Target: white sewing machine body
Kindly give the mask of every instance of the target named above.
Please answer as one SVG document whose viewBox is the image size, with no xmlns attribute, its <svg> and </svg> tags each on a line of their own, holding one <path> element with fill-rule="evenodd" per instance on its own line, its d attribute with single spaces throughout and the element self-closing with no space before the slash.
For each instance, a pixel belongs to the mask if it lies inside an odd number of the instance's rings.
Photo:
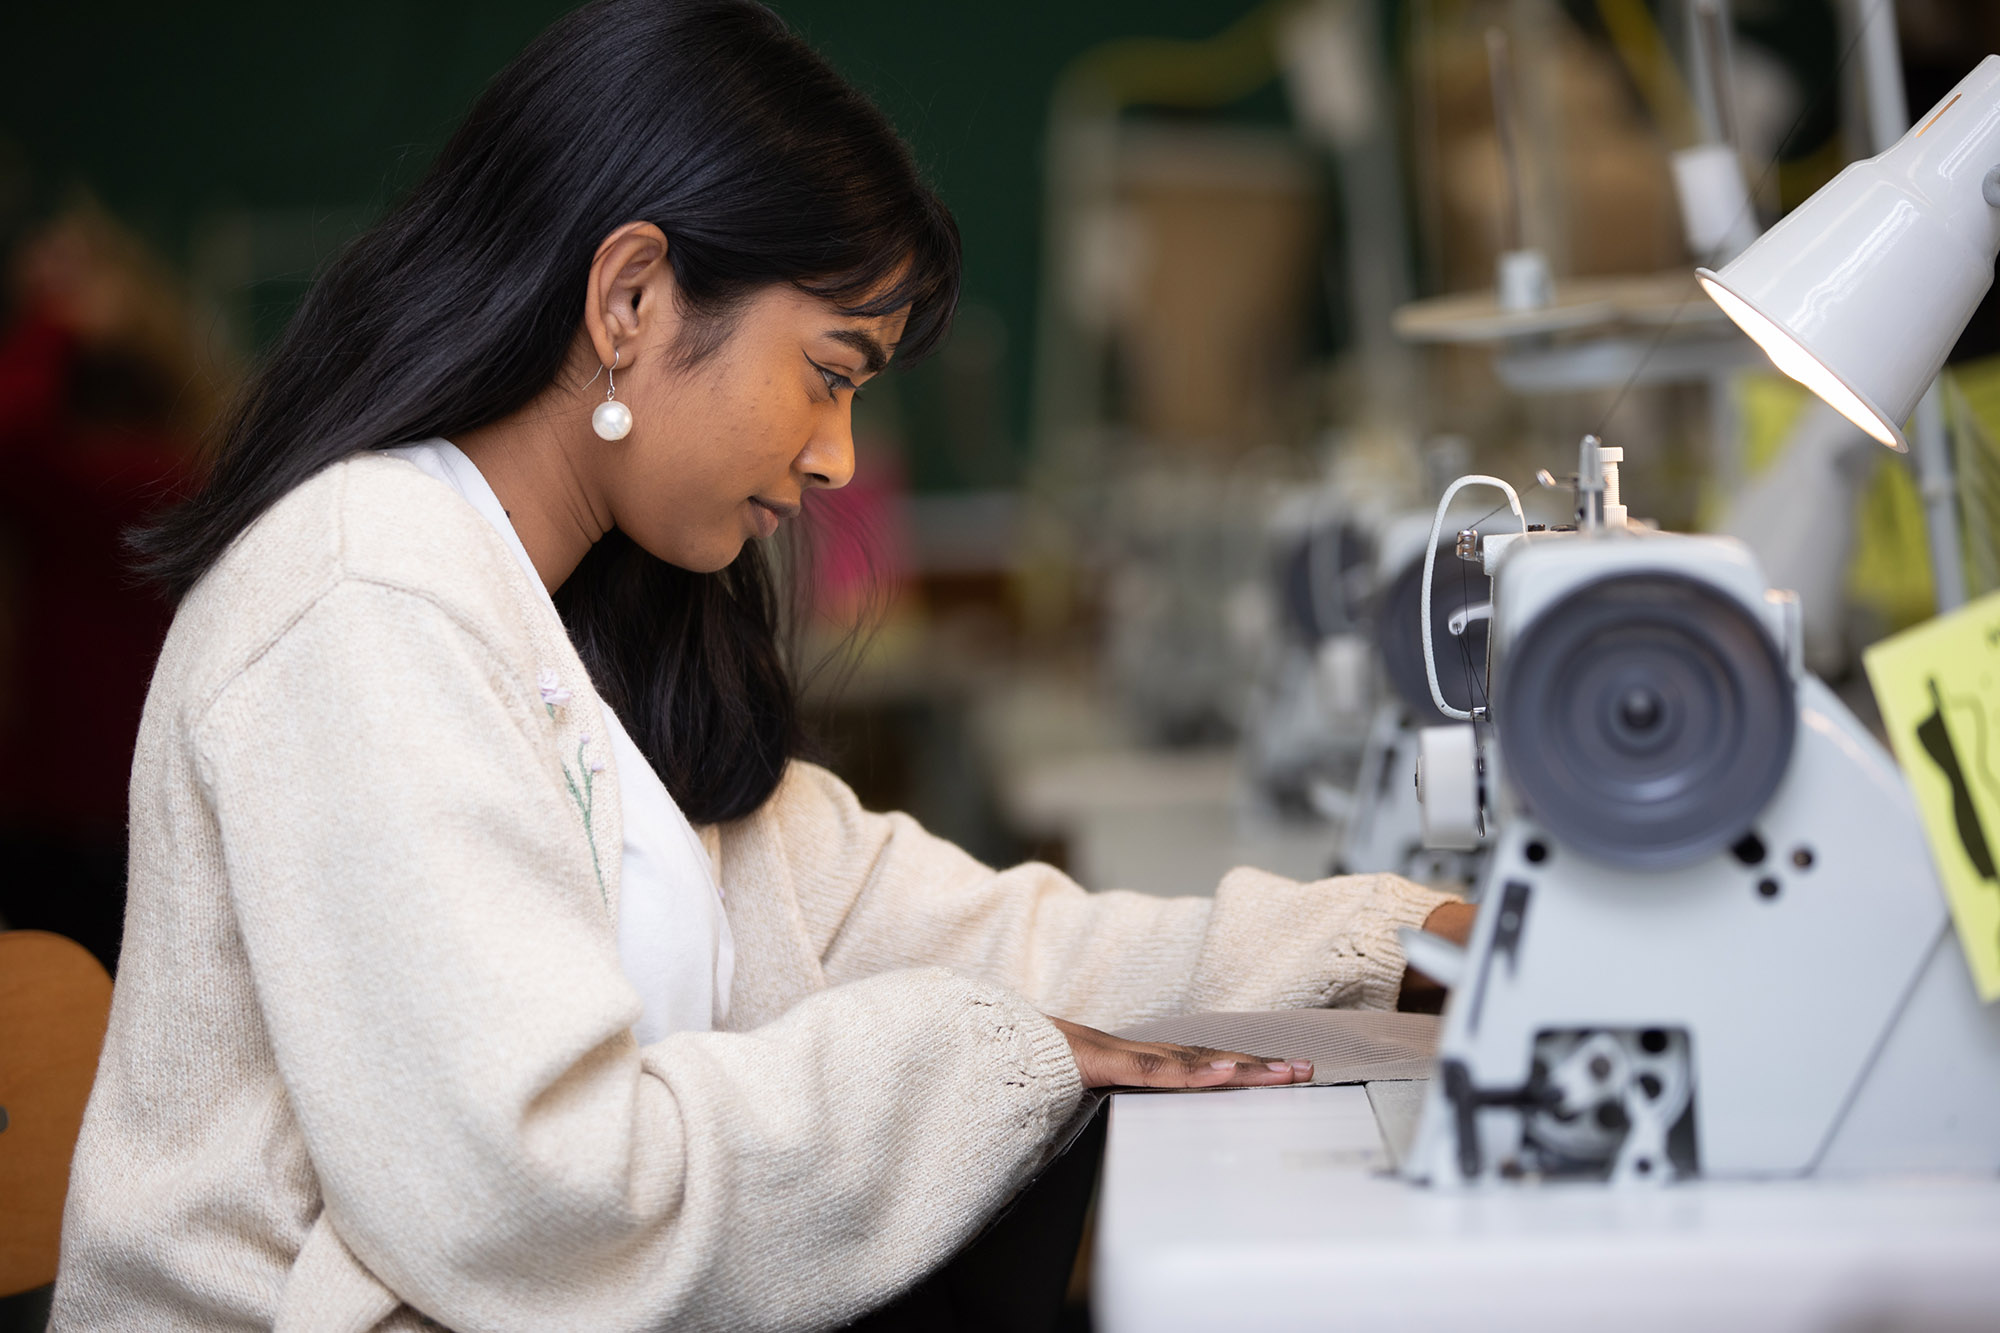
<svg viewBox="0 0 2000 1333">
<path fill-rule="evenodd" d="M 1769 592 L 1749 550 L 1733 539 L 1659 534 L 1620 526 L 1484 540 L 1483 556 L 1494 581 L 1489 642 L 1490 715 L 1477 723 L 1490 841 L 1475 932 L 1462 956 L 1426 949 L 1455 978 L 1416 1139 L 1401 1173 L 1438 1186 L 1577 1178 L 1633 1185 L 1679 1178 L 1833 1177 L 1909 1171 L 1991 1175 L 2000 1170 L 2000 1008 L 1981 1006 L 1952 932 L 1913 801 L 1891 757 L 1825 685 L 1802 670 L 1796 613 L 1787 595 Z"/>
</svg>

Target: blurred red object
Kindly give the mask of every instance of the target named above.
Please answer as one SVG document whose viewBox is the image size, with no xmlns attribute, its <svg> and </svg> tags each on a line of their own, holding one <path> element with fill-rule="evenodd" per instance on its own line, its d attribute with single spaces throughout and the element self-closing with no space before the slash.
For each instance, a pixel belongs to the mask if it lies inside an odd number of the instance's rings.
<svg viewBox="0 0 2000 1333">
<path fill-rule="evenodd" d="M 120 534 L 190 481 L 188 442 L 172 430 L 114 419 L 95 421 L 74 407 L 79 378 L 115 379 L 119 368 L 89 364 L 76 334 L 59 326 L 40 309 L 30 309 L 0 341 L 0 464 L 9 482 L 0 492 L 0 524 L 5 526 L 12 587 L 9 661 L 0 702 L 0 823 L 82 835 L 122 832 L 131 752 L 151 669 L 171 615 L 171 607 L 135 577 Z"/>
<path fill-rule="evenodd" d="M 12 257 L 16 313 L 0 337 L 0 553 L 0 916 L 10 925 L 69 935 L 113 968 L 122 926 L 126 806 L 131 758 L 144 697 L 173 608 L 134 571 L 122 534 L 191 487 L 197 442 L 225 388 L 192 332 L 178 287 L 136 237 L 87 204 L 54 221 Z"/>
<path fill-rule="evenodd" d="M 814 615 L 824 624 L 843 631 L 858 624 L 866 626 L 892 611 L 907 590 L 913 574 L 909 513 L 909 490 L 900 453 L 886 442 L 865 435 L 857 441 L 857 465 L 852 480 L 839 490 L 813 492 L 808 499 L 814 546 Z"/>
</svg>

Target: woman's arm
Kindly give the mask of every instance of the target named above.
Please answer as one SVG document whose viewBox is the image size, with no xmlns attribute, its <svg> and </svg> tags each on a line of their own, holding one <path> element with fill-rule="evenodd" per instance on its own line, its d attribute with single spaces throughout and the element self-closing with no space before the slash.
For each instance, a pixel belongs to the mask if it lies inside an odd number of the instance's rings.
<svg viewBox="0 0 2000 1333">
<path fill-rule="evenodd" d="M 721 832 L 721 868 L 729 895 L 765 893 L 777 879 L 791 884 L 805 931 L 831 983 L 921 964 L 939 964 L 1016 989 L 1047 1012 L 1107 1029 L 1178 1012 L 1327 1006 L 1394 1008 L 1405 977 L 1398 927 L 1421 924 L 1451 898 L 1392 875 L 1354 876 L 1308 884 L 1245 868 L 1229 873 L 1213 898 L 1163 898 L 1128 892 L 1089 893 L 1052 867 L 1033 863 L 995 872 L 902 815 L 864 812 L 847 786 L 821 768 L 796 762 L 765 811 Z"/>
<path fill-rule="evenodd" d="M 1025 1177 L 1078 1104 L 1078 1075 L 1062 1032 L 1001 987 L 935 970 L 900 973 L 816 996 L 758 1032 L 682 1034 L 641 1050 L 628 1033 L 639 1003 L 620 973 L 611 926 L 537 713 L 532 680 L 445 611 L 418 595 L 353 580 L 337 585 L 222 691 L 191 728 L 268 1041 L 339 1239 L 400 1298 L 451 1327 L 488 1329 L 829 1327 L 946 1257 Z"/>
</svg>

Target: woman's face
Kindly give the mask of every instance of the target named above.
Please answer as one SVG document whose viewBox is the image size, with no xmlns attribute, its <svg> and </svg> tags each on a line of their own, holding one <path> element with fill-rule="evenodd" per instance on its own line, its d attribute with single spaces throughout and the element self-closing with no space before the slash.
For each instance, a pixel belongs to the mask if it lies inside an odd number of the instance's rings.
<svg viewBox="0 0 2000 1333">
<path fill-rule="evenodd" d="M 845 316 L 825 301 L 785 284 L 757 291 L 730 316 L 722 343 L 691 368 L 682 364 L 687 324 L 672 297 L 670 268 L 657 259 L 642 281 L 617 286 L 604 326 L 621 367 L 616 377 L 617 397 L 632 410 L 633 426 L 623 441 L 588 441 L 600 465 L 597 491 L 613 524 L 659 559 L 699 573 L 720 570 L 735 560 L 746 540 L 772 536 L 783 519 L 796 514 L 805 490 L 843 487 L 853 474 L 852 407 L 856 388 L 884 367 L 902 333 L 907 311 L 879 317 Z M 600 393 L 607 381 L 600 375 L 591 393 Z"/>
</svg>

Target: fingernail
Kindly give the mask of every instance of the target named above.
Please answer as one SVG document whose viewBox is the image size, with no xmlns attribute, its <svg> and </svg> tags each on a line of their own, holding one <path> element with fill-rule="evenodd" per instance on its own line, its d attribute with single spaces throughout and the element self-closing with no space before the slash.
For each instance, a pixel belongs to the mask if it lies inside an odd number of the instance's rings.
<svg viewBox="0 0 2000 1333">
<path fill-rule="evenodd" d="M 1287 1062 L 1275 1061 L 1268 1063 L 1267 1067 L 1274 1072 L 1289 1073 L 1291 1069 L 1291 1065 Z"/>
<path fill-rule="evenodd" d="M 1289 1061 L 1289 1066 L 1293 1070 L 1310 1074 L 1314 1064 L 1309 1060 L 1297 1059 Z"/>
<path fill-rule="evenodd" d="M 1210 1069 L 1220 1071 L 1233 1071 L 1236 1067 L 1236 1062 L 1225 1060 L 1211 1061 Z"/>
</svg>

